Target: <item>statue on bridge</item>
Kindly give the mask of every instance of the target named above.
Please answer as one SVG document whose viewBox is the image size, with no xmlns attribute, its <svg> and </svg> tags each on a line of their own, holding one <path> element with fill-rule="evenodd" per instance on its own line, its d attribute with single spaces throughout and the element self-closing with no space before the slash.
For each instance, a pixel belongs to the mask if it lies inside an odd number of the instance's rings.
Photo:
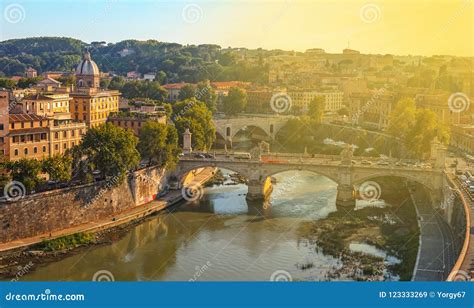
<svg viewBox="0 0 474 308">
<path fill-rule="evenodd" d="M 352 161 L 353 155 L 354 150 L 352 145 L 347 144 L 345 148 L 342 150 L 340 154 L 341 158 L 341 163 L 344 165 L 351 165 Z"/>
</svg>

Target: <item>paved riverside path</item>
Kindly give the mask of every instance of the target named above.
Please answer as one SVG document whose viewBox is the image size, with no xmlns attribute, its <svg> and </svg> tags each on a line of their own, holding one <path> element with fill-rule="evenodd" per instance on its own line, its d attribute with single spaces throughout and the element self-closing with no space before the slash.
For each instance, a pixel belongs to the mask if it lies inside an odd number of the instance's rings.
<svg viewBox="0 0 474 308">
<path fill-rule="evenodd" d="M 106 229 L 126 223 L 136 219 L 141 218 L 162 210 L 182 200 L 183 198 L 180 190 L 170 190 L 165 196 L 146 204 L 138 206 L 122 212 L 112 217 L 95 222 L 92 222 L 69 228 L 39 235 L 37 236 L 31 237 L 0 244 L 0 252 L 32 245 L 46 240 L 50 240 L 69 235 L 82 232 L 93 232 Z M 210 179 L 213 175 L 213 168 L 207 168 L 195 176 L 194 182 L 204 183 Z"/>
<path fill-rule="evenodd" d="M 420 224 L 420 243 L 419 252 L 412 279 L 414 281 L 444 281 L 447 277 L 455 262 L 456 255 L 453 244 L 454 242 L 453 235 L 449 226 L 433 207 L 427 194 L 422 188 L 418 187 L 414 190 L 410 190 L 411 197 L 417 211 Z"/>
</svg>

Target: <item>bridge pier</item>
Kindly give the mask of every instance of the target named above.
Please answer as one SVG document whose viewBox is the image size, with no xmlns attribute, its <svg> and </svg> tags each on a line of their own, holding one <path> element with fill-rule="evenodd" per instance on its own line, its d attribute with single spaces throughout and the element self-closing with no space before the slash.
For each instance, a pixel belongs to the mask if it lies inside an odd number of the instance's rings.
<svg viewBox="0 0 474 308">
<path fill-rule="evenodd" d="M 339 184 L 337 190 L 336 205 L 337 209 L 351 210 L 355 209 L 356 202 L 354 196 L 354 190 L 352 185 L 345 185 Z"/>
<path fill-rule="evenodd" d="M 252 201 L 259 201 L 268 199 L 273 189 L 272 186 L 270 177 L 266 178 L 263 182 L 258 180 L 249 180 L 248 185 L 248 192 L 246 198 L 247 200 Z"/>
</svg>

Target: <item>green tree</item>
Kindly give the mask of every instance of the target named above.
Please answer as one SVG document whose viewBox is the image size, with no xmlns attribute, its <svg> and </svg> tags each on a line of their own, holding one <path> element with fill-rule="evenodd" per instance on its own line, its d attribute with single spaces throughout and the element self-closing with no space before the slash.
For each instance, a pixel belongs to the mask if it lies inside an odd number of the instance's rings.
<svg viewBox="0 0 474 308">
<path fill-rule="evenodd" d="M 141 128 L 139 137 L 138 150 L 142 158 L 148 160 L 149 165 L 153 163 L 162 166 L 170 166 L 175 164 L 177 155 L 179 151 L 178 146 L 178 137 L 176 129 L 174 126 L 164 124 L 154 121 L 147 121 Z"/>
<path fill-rule="evenodd" d="M 311 101 L 308 106 L 308 110 L 307 115 L 317 123 L 321 123 L 323 118 L 325 107 L 325 98 L 322 96 L 315 96 Z"/>
<path fill-rule="evenodd" d="M 41 162 L 35 159 L 28 159 L 24 158 L 16 161 L 9 161 L 5 163 L 5 169 L 10 172 L 10 176 L 12 180 L 20 182 L 24 185 L 27 193 L 30 193 L 38 187 L 44 181 L 38 176 L 41 172 L 42 168 Z"/>
<path fill-rule="evenodd" d="M 0 87 L 7 88 L 7 89 L 11 89 L 16 87 L 16 82 L 13 80 L 9 78 L 0 78 Z"/>
<path fill-rule="evenodd" d="M 109 86 L 110 89 L 118 90 L 122 89 L 122 88 L 125 84 L 125 79 L 121 76 L 114 76 L 111 80 Z"/>
<path fill-rule="evenodd" d="M 50 179 L 56 181 L 65 182 L 70 180 L 72 175 L 72 157 L 69 155 L 62 155 L 58 154 L 44 160 L 42 163 L 42 168 L 44 172 L 48 173 Z"/>
<path fill-rule="evenodd" d="M 196 98 L 201 101 L 205 103 L 208 109 L 213 113 L 215 113 L 217 109 L 216 103 L 217 99 L 217 96 L 214 90 L 210 85 L 210 84 L 209 80 L 198 83 L 196 93 Z"/>
<path fill-rule="evenodd" d="M 223 98 L 223 110 L 226 115 L 235 115 L 243 111 L 244 111 L 245 108 L 247 104 L 247 96 L 244 90 L 237 87 L 234 87 L 230 88 L 227 96 Z"/>
<path fill-rule="evenodd" d="M 18 80 L 18 87 L 23 88 L 23 89 L 26 88 L 30 87 L 36 84 L 41 78 L 40 77 L 36 77 L 34 78 L 22 78 Z"/>
<path fill-rule="evenodd" d="M 389 123 L 388 132 L 394 136 L 404 139 L 406 138 L 411 128 L 414 124 L 416 119 L 416 107 L 414 99 L 403 99 L 398 101 L 395 107 L 391 112 L 389 116 Z"/>
<path fill-rule="evenodd" d="M 179 142 L 182 146 L 183 135 L 186 128 L 189 128 L 192 134 L 193 149 L 202 150 L 209 149 L 212 145 L 215 139 L 215 127 L 212 118 L 212 114 L 204 103 L 193 98 L 184 101 L 178 102 L 173 105 L 173 114 L 172 118 L 178 131 Z"/>
<path fill-rule="evenodd" d="M 155 81 L 159 82 L 162 85 L 167 83 L 167 75 L 164 71 L 160 70 L 155 76 Z"/>
<path fill-rule="evenodd" d="M 195 90 L 192 84 L 186 84 L 185 86 L 180 89 L 178 96 L 178 100 L 183 100 L 190 99 L 194 97 L 195 97 Z"/>
<path fill-rule="evenodd" d="M 71 86 L 76 84 L 76 76 L 72 75 L 67 76 L 58 78 L 58 81 L 62 83 L 63 86 Z"/>
<path fill-rule="evenodd" d="M 108 123 L 89 129 L 85 135 L 81 144 L 82 152 L 97 169 L 101 171 L 103 175 L 107 177 L 114 176 L 123 177 L 126 172 L 136 167 L 140 160 L 140 155 L 136 148 L 138 140 L 131 131 L 119 128 L 110 123 Z"/>
<path fill-rule="evenodd" d="M 433 111 L 426 109 L 420 109 L 416 111 L 415 121 L 411 127 L 410 127 L 405 139 L 405 144 L 408 151 L 414 156 L 418 158 L 425 158 L 430 154 L 431 144 L 435 137 L 445 144 L 449 143 L 449 133 L 445 127 L 439 123 L 437 116 Z"/>
</svg>

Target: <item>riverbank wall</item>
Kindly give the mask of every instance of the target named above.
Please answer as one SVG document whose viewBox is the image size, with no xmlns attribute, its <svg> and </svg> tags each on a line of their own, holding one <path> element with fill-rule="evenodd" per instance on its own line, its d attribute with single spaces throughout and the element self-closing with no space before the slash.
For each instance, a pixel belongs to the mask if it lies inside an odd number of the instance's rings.
<svg viewBox="0 0 474 308">
<path fill-rule="evenodd" d="M 25 196 L 15 201 L 0 202 L 0 244 L 49 233 L 102 220 L 153 201 L 160 190 L 166 182 L 166 170 L 156 167 L 151 167 L 136 171 L 127 175 L 121 182 L 116 178 L 90 184 L 55 190 Z"/>
</svg>

